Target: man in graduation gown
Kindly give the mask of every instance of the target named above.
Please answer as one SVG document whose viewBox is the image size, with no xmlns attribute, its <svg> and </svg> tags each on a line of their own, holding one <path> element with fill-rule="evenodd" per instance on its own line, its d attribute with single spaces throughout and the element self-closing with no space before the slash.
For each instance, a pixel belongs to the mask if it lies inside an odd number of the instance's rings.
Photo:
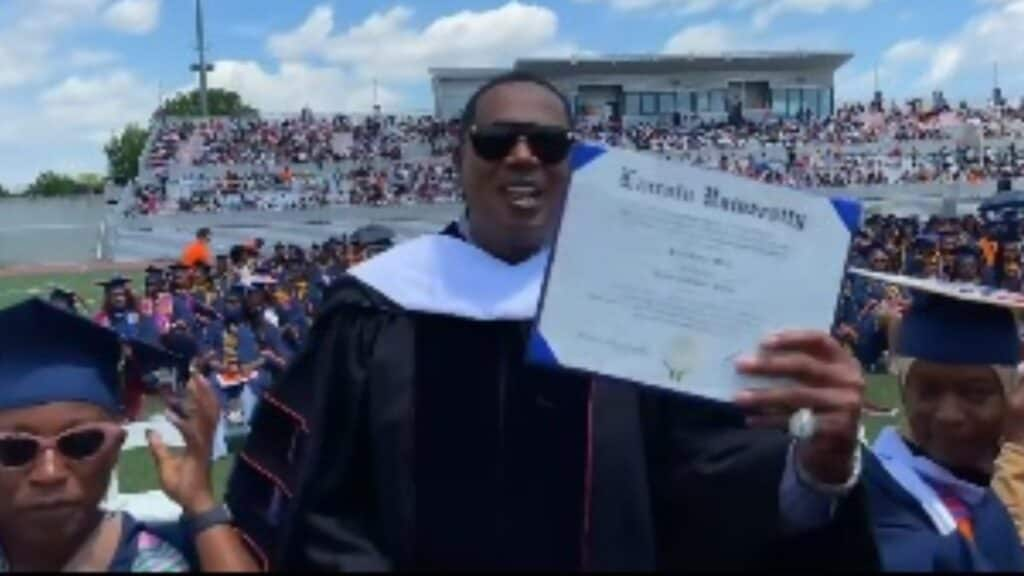
<svg viewBox="0 0 1024 576">
<path fill-rule="evenodd" d="M 211 324 L 207 333 L 201 343 L 200 353 L 203 359 L 203 370 L 220 395 L 230 424 L 241 425 L 247 420 L 243 398 L 245 390 L 259 376 L 265 362 L 261 356 L 257 339 L 250 326 L 245 311 L 244 298 L 250 289 L 243 285 L 236 285 L 225 297 L 222 318 Z"/>
<path fill-rule="evenodd" d="M 196 301 L 192 291 L 191 269 L 182 264 L 176 263 L 169 266 L 172 273 L 172 281 L 171 290 L 172 306 L 171 323 L 183 323 L 190 331 L 194 321 L 194 305 Z"/>
<path fill-rule="evenodd" d="M 444 232 L 403 244 L 365 263 L 336 284 L 313 329 L 310 343 L 263 399 L 227 495 L 238 525 L 271 567 L 350 571 L 396 569 L 554 569 L 577 570 L 782 566 L 872 568 L 876 561 L 860 489 L 857 432 L 863 382 L 855 361 L 825 334 L 791 333 L 766 343 L 761 355 L 742 364 L 747 373 L 791 377 L 802 385 L 747 394 L 733 406 L 705 403 L 623 383 L 538 368 L 524 362 L 530 321 L 535 315 L 546 254 L 569 182 L 569 107 L 558 91 L 539 78 L 515 74 L 494 79 L 469 102 L 459 163 L 470 216 Z M 793 409 L 814 406 L 818 432 L 799 444 L 772 428 L 786 423 Z"/>
</svg>

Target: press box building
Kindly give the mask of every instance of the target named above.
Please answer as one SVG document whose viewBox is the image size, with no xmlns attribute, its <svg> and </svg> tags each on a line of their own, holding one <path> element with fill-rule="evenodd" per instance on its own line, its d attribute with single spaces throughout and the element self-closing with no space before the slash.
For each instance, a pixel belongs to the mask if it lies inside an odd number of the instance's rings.
<svg viewBox="0 0 1024 576">
<path fill-rule="evenodd" d="M 536 59 L 519 59 L 513 69 L 539 74 L 548 79 L 568 95 L 578 117 L 595 120 L 620 119 L 627 124 L 638 122 L 678 122 L 684 117 L 725 118 L 733 111 L 740 111 L 746 119 L 756 120 L 766 117 L 794 117 L 804 113 L 818 118 L 830 116 L 835 108 L 834 78 L 837 70 L 853 57 L 848 53 L 766 52 L 707 55 L 677 55 Z M 474 90 L 491 78 L 509 70 L 497 68 L 432 68 L 431 74 L 436 116 L 447 119 L 457 118 Z"/>
</svg>

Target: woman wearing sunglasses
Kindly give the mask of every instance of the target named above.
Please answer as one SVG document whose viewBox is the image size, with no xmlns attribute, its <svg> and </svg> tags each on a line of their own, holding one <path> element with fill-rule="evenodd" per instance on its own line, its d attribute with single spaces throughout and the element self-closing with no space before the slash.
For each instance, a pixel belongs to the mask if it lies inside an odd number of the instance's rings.
<svg viewBox="0 0 1024 576">
<path fill-rule="evenodd" d="M 126 435 L 120 425 L 122 405 L 119 398 L 126 356 L 120 337 L 114 332 L 38 299 L 0 311 L 0 571 L 57 571 L 124 572 L 183 571 L 190 568 L 182 554 L 128 514 L 106 512 L 100 508 Z M 212 392 L 192 382 L 184 402 L 176 404 L 170 419 L 180 428 L 189 445 L 184 455 L 171 455 L 158 437 L 151 438 L 163 485 L 186 512 L 184 526 L 192 528 L 180 541 L 194 541 L 202 569 L 219 570 L 253 567 L 229 524 L 231 518 L 214 502 L 209 485 L 209 450 L 216 425 L 216 400 Z M 130 358 L 146 371 L 174 361 L 166 352 L 133 341 Z"/>
<path fill-rule="evenodd" d="M 0 569 L 14 571 L 180 571 L 189 567 L 180 553 L 151 534 L 128 515 L 103 512 L 100 507 L 125 437 L 120 421 L 121 405 L 117 392 L 121 384 L 122 344 L 116 333 L 37 299 L 0 311 Z M 159 354 L 141 344 L 133 344 L 133 362 L 159 361 Z"/>
</svg>

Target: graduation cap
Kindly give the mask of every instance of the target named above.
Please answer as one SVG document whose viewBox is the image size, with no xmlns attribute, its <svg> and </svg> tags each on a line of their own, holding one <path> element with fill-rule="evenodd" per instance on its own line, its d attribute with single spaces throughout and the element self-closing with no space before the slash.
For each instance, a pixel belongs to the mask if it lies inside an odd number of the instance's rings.
<svg viewBox="0 0 1024 576">
<path fill-rule="evenodd" d="M 82 402 L 98 406 L 114 413 L 120 412 L 121 370 L 125 361 L 123 343 L 118 334 L 83 317 L 38 299 L 32 299 L 0 311 L 0 326 L 15 326 L 19 329 L 0 331 L 0 410 L 28 408 L 56 402 Z M 160 366 L 173 364 L 174 357 L 162 349 L 137 341 L 130 341 L 131 361 L 145 372 Z"/>
<path fill-rule="evenodd" d="M 938 246 L 938 239 L 935 235 L 926 234 L 924 235 L 920 235 L 915 238 L 912 244 L 913 249 L 919 251 L 924 251 L 935 250 Z"/>
<path fill-rule="evenodd" d="M 77 311 L 78 295 L 74 292 L 59 286 L 56 286 L 51 289 L 49 296 L 49 302 L 60 305 L 71 311 Z"/>
<path fill-rule="evenodd" d="M 393 243 L 394 233 L 391 229 L 377 224 L 372 224 L 358 229 L 352 233 L 349 239 L 351 243 L 357 246 L 389 246 Z"/>
<path fill-rule="evenodd" d="M 146 275 L 151 276 L 161 276 L 164 274 L 164 270 L 154 265 L 149 265 L 144 271 Z"/>
<path fill-rule="evenodd" d="M 184 264 L 180 262 L 175 262 L 168 267 L 172 272 L 176 272 L 187 271 L 191 269 Z"/>
<path fill-rule="evenodd" d="M 98 282 L 97 286 L 103 287 L 105 291 L 110 291 L 114 289 L 127 287 L 132 281 L 131 279 L 120 275 L 116 275 L 106 281 Z"/>
<path fill-rule="evenodd" d="M 898 356 L 942 364 L 1016 366 L 1021 360 L 1020 342 L 1013 310 L 1024 310 L 1024 295 L 1017 293 L 975 285 L 853 270 L 854 274 L 909 288 L 913 296 L 913 302 L 902 318 L 899 331 L 893 350 Z"/>
</svg>

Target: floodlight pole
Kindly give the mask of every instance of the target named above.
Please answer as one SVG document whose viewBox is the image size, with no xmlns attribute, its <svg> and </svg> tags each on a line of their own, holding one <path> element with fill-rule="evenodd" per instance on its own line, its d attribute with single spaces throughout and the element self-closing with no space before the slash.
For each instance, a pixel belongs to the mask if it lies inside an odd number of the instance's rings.
<svg viewBox="0 0 1024 576">
<path fill-rule="evenodd" d="M 202 6 L 202 0 L 196 0 L 195 5 L 195 18 L 198 58 L 198 62 L 192 65 L 190 69 L 199 74 L 199 86 L 200 108 L 201 114 L 204 118 L 209 116 L 208 89 L 208 73 L 213 71 L 213 65 L 207 63 L 206 56 L 206 48 L 205 31 Z"/>
</svg>

